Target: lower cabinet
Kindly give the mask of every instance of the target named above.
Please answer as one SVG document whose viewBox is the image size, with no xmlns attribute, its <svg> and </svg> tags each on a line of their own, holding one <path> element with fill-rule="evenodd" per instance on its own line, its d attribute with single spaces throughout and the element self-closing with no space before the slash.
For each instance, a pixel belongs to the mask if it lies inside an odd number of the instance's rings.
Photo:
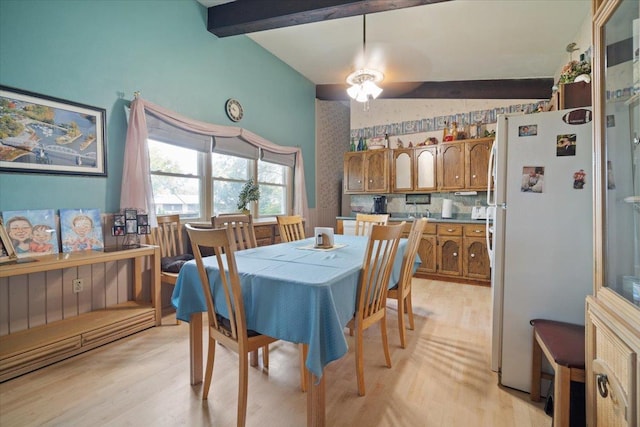
<svg viewBox="0 0 640 427">
<path fill-rule="evenodd" d="M 606 305 L 591 297 L 587 297 L 586 350 L 587 357 L 586 362 L 587 408 L 590 425 L 612 427 L 640 426 L 639 400 L 640 374 L 640 333 L 636 325 L 624 321 L 625 313 L 615 313 Z"/>
<path fill-rule="evenodd" d="M 482 285 L 490 285 L 491 275 L 484 222 L 480 223 L 448 223 L 440 222 L 427 222 L 418 250 L 421 263 L 416 272 L 415 277 L 470 283 Z M 343 234 L 344 227 L 342 219 L 337 220 L 336 234 Z M 412 224 L 409 219 L 403 231 L 403 237 L 407 238 Z"/>
</svg>

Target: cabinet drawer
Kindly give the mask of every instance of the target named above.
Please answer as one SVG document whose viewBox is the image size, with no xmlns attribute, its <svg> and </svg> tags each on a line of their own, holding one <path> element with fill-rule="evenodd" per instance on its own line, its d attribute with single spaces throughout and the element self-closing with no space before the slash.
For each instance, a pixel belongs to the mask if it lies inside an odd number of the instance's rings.
<svg viewBox="0 0 640 427">
<path fill-rule="evenodd" d="M 486 227 L 484 223 L 480 224 L 476 224 L 466 225 L 464 227 L 464 236 L 469 237 L 485 237 L 486 233 Z"/>
<path fill-rule="evenodd" d="M 435 235 L 437 230 L 437 227 L 435 223 L 433 223 L 427 222 L 423 231 L 423 234 L 428 234 Z"/>
<path fill-rule="evenodd" d="M 437 234 L 440 236 L 462 236 L 462 230 L 463 226 L 460 224 L 437 224 Z"/>
</svg>

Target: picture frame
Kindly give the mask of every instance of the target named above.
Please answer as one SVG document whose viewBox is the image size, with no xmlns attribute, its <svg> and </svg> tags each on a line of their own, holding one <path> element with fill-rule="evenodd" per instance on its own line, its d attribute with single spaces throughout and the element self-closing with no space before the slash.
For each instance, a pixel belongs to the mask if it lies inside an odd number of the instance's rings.
<svg viewBox="0 0 640 427">
<path fill-rule="evenodd" d="M 59 253 L 59 233 L 55 211 L 52 209 L 43 209 L 39 210 L 28 210 L 2 211 L 2 219 L 5 226 L 5 230 L 11 242 L 13 249 L 19 258 L 31 257 Z"/>
<path fill-rule="evenodd" d="M 0 264 L 8 262 L 15 262 L 18 258 L 15 250 L 11 240 L 7 232 L 6 232 L 2 218 L 0 218 Z"/>
<path fill-rule="evenodd" d="M 0 85 L 0 172 L 55 174 L 107 177 L 106 126 L 106 113 L 105 109 Z"/>
</svg>

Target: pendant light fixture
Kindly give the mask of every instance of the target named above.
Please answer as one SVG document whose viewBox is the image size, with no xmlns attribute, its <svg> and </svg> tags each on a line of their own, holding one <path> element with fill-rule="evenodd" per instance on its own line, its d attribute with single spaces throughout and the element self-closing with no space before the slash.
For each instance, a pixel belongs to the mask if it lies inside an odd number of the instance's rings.
<svg viewBox="0 0 640 427">
<path fill-rule="evenodd" d="M 365 110 L 369 100 L 375 99 L 381 94 L 382 90 L 377 84 L 383 80 L 384 76 L 380 71 L 367 68 L 363 68 L 353 72 L 346 78 L 346 82 L 351 85 L 347 90 L 348 95 L 357 102 L 367 103 L 365 106 Z M 363 15 L 363 61 L 366 60 L 366 15 Z"/>
</svg>

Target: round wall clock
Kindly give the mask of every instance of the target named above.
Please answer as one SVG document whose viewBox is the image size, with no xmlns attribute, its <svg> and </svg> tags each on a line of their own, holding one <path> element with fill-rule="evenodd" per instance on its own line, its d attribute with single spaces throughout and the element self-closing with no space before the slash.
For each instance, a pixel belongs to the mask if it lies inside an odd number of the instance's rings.
<svg viewBox="0 0 640 427">
<path fill-rule="evenodd" d="M 227 99 L 225 106 L 226 112 L 230 120 L 236 122 L 241 120 L 243 116 L 243 109 L 239 101 L 232 99 Z"/>
</svg>

